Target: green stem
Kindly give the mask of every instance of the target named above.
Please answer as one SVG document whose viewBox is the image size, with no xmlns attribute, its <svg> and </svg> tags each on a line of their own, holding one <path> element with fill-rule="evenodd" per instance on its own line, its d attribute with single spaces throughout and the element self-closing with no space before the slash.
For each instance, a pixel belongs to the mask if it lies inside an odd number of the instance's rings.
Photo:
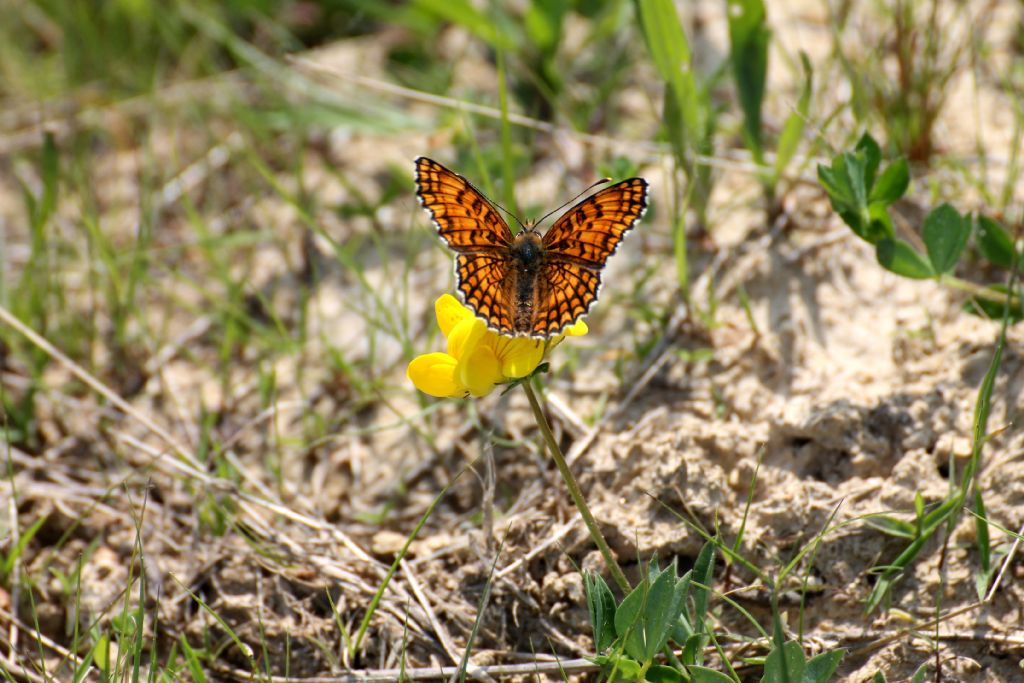
<svg viewBox="0 0 1024 683">
<path fill-rule="evenodd" d="M 961 279 L 950 275 L 942 275 L 939 280 L 941 283 L 958 290 L 963 291 L 973 296 L 988 299 L 1003 304 L 1010 304 L 1011 306 L 1020 301 L 1020 296 L 1014 292 L 1003 292 L 967 281 Z"/>
<path fill-rule="evenodd" d="M 521 383 L 529 401 L 537 423 L 573 500 L 593 540 L 598 547 L 612 576 L 622 591 L 628 595 L 632 588 L 621 569 L 615 560 L 607 543 L 587 505 L 582 493 L 556 441 L 544 414 L 531 381 Z"/>
</svg>

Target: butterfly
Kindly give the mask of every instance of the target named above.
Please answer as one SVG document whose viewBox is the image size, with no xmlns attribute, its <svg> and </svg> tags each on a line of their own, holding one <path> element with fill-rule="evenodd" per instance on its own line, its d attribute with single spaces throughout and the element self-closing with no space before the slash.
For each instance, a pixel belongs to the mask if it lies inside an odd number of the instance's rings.
<svg viewBox="0 0 1024 683">
<path fill-rule="evenodd" d="M 461 300 L 496 333 L 509 336 L 525 336 L 543 340 L 557 335 L 586 315 L 599 296 L 602 269 L 625 235 L 637 222 L 646 210 L 648 182 L 636 176 L 609 186 L 580 201 L 559 217 L 543 236 L 529 220 L 515 236 L 494 205 L 464 177 L 423 156 L 415 160 L 418 199 L 430 215 L 443 241 L 456 253 L 455 265 L 456 287 Z"/>
</svg>

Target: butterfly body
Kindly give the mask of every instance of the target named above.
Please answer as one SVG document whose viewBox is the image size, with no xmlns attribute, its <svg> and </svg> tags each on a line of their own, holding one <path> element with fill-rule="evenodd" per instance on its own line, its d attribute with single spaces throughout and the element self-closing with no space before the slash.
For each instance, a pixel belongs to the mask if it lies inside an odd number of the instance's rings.
<svg viewBox="0 0 1024 683">
<path fill-rule="evenodd" d="M 641 178 L 631 178 L 601 190 L 568 209 L 543 236 L 530 221 L 515 236 L 493 205 L 462 176 L 423 156 L 416 160 L 417 196 L 432 218 L 442 239 L 455 253 L 456 288 L 462 301 L 499 334 L 545 339 L 559 334 L 587 313 L 599 295 L 602 270 L 608 258 L 646 209 L 647 183 Z"/>
<path fill-rule="evenodd" d="M 545 255 L 541 234 L 535 230 L 529 228 L 518 232 L 508 249 L 515 273 L 507 278 L 510 284 L 506 301 L 514 301 L 513 307 L 514 311 L 513 330 L 520 335 L 529 335 L 534 326 L 533 313 L 537 308 L 536 296 L 538 289 L 537 279 L 543 267 Z"/>
</svg>

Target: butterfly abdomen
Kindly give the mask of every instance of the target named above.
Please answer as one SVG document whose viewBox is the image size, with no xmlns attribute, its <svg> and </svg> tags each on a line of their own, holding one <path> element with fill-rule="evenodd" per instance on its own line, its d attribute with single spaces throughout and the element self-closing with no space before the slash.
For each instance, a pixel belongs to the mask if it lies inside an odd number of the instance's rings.
<svg viewBox="0 0 1024 683">
<path fill-rule="evenodd" d="M 544 261 L 544 248 L 540 234 L 532 230 L 525 230 L 517 234 L 509 248 L 514 274 L 510 277 L 511 283 L 509 294 L 512 300 L 514 313 L 514 331 L 518 334 L 532 334 L 536 308 L 537 278 Z"/>
</svg>

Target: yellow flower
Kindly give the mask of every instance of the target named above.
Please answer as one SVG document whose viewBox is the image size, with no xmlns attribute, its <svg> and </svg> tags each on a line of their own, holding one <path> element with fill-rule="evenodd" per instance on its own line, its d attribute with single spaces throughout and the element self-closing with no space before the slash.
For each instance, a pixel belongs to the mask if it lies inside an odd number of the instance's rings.
<svg viewBox="0 0 1024 683">
<path fill-rule="evenodd" d="M 547 341 L 527 338 L 502 336 L 488 329 L 485 323 L 450 294 L 444 294 L 435 301 L 435 312 L 440 330 L 447 338 L 447 353 L 430 353 L 416 357 L 407 367 L 407 376 L 420 391 L 436 397 L 485 396 L 498 384 L 527 376 L 534 371 L 543 359 L 546 349 L 561 341 L 564 336 L 582 336 L 589 331 L 582 319 L 568 328 L 564 334 Z"/>
</svg>

